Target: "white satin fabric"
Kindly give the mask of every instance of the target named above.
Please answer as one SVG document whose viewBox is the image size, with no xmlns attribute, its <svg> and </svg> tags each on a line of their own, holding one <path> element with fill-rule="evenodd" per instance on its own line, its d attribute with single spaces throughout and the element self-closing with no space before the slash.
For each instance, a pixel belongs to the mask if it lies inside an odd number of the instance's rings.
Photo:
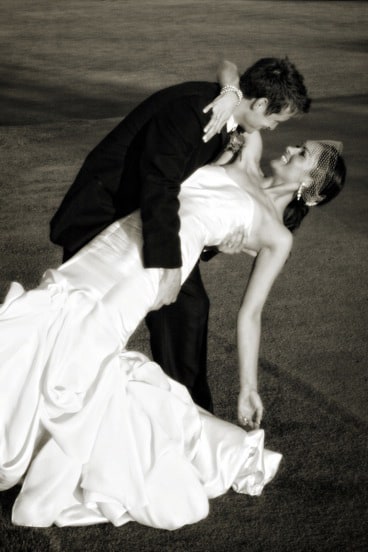
<svg viewBox="0 0 368 552">
<path fill-rule="evenodd" d="M 276 473 L 282 455 L 263 449 L 263 430 L 248 432 L 215 417 L 195 405 L 184 387 L 166 376 L 158 365 L 139 353 L 125 350 L 128 339 L 155 301 L 161 274 L 161 269 L 144 269 L 141 260 L 141 226 L 138 212 L 113 224 L 72 259 L 56 270 L 47 270 L 38 289 L 27 292 L 17 283 L 13 283 L 0 312 L 0 489 L 4 490 L 18 483 L 22 486 L 13 508 L 12 520 L 15 524 L 32 526 L 67 525 L 84 525 L 110 521 L 117 526 L 132 520 L 157 528 L 174 529 L 203 519 L 208 514 L 208 499 L 224 493 L 231 487 L 238 492 L 258 495 Z M 215 245 L 234 228 L 242 223 L 246 232 L 252 223 L 253 206 L 249 197 L 229 178 L 221 167 L 204 167 L 183 184 L 180 196 L 181 236 L 183 259 L 183 280 L 188 275 L 204 245 Z"/>
</svg>

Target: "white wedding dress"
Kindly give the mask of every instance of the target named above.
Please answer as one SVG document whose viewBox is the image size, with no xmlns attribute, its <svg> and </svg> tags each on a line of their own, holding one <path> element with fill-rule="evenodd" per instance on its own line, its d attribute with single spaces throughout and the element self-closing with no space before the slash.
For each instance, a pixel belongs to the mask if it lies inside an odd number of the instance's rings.
<svg viewBox="0 0 368 552">
<path fill-rule="evenodd" d="M 203 519 L 208 514 L 208 500 L 231 489 L 257 496 L 276 473 L 282 455 L 263 449 L 264 435 L 262 430 L 247 432 L 208 413 L 195 405 L 184 387 L 166 376 L 159 366 L 141 354 L 126 349 L 127 341 L 155 301 L 161 274 L 161 269 L 143 269 L 141 258 L 142 243 L 140 217 L 136 212 L 110 226 L 63 266 L 46 272 L 38 288 L 27 292 L 14 282 L 0 310 L 0 489 L 4 490 L 19 483 L 22 487 L 13 508 L 12 520 L 15 524 L 35 526 L 92 524 L 109 521 L 118 526 L 132 520 L 158 528 L 174 529 Z M 219 167 L 205 166 L 185 181 L 180 192 L 181 240 L 184 281 L 205 245 L 216 245 L 234 228 L 243 225 L 246 232 L 251 228 L 253 212 L 252 199 Z"/>
</svg>

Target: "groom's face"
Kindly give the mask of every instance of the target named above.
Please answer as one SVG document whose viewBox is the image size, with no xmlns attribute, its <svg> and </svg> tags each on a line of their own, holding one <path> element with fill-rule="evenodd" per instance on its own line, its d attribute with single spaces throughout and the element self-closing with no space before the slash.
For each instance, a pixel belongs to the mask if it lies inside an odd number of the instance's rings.
<svg viewBox="0 0 368 552">
<path fill-rule="evenodd" d="M 268 100 L 265 98 L 260 98 L 251 101 L 247 109 L 244 109 L 237 122 L 249 133 L 256 131 L 269 130 L 273 130 L 281 123 L 290 119 L 295 113 L 288 107 L 278 113 L 267 114 Z"/>
</svg>

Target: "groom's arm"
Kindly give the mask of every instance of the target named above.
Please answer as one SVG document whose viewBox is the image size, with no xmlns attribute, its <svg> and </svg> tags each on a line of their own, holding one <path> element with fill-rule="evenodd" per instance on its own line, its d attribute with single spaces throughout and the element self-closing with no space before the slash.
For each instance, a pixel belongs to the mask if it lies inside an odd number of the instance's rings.
<svg viewBox="0 0 368 552">
<path fill-rule="evenodd" d="M 145 267 L 178 268 L 182 265 L 180 236 L 179 201 L 178 197 L 182 181 L 196 168 L 194 158 L 201 148 L 207 148 L 206 155 L 209 161 L 213 156 L 218 148 L 218 139 L 214 143 L 206 145 L 202 142 L 202 130 L 206 116 L 201 112 L 208 98 L 199 96 L 188 96 L 169 103 L 151 122 L 147 134 L 146 142 L 141 161 L 141 212 L 143 227 L 144 248 L 143 249 Z"/>
</svg>

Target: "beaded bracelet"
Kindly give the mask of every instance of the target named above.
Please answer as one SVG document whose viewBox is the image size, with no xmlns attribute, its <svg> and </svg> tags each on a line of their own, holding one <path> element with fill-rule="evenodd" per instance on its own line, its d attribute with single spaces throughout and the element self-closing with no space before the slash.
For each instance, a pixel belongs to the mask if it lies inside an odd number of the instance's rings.
<svg viewBox="0 0 368 552">
<path fill-rule="evenodd" d="M 226 85 L 221 88 L 220 96 L 221 94 L 221 96 L 229 92 L 234 92 L 237 96 L 238 100 L 236 105 L 237 107 L 240 103 L 243 97 L 243 94 L 241 90 L 235 86 L 231 85 Z"/>
</svg>

